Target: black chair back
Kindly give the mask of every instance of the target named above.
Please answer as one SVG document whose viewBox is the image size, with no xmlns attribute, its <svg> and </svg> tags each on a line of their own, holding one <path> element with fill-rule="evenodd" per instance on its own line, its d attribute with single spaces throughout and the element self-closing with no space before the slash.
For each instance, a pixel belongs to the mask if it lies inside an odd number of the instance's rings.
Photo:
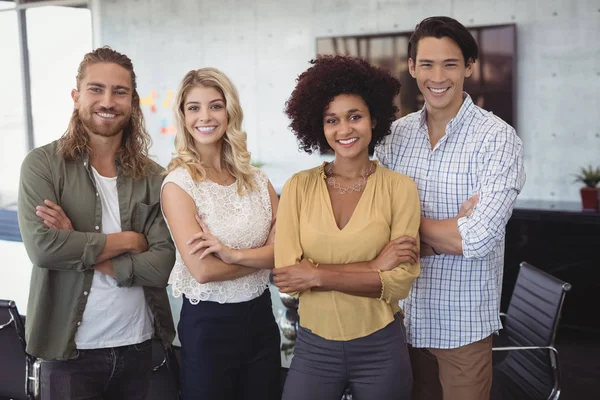
<svg viewBox="0 0 600 400">
<path fill-rule="evenodd" d="M 508 341 L 507 345 L 511 347 L 547 347 L 543 349 L 533 349 L 521 351 L 509 351 L 504 361 L 497 366 L 501 373 L 513 383 L 517 385 L 520 393 L 531 399 L 541 399 L 558 398 L 560 391 L 560 378 L 558 366 L 558 354 L 554 348 L 554 342 L 559 322 L 566 291 L 570 290 L 570 285 L 545 272 L 538 269 L 527 263 L 522 262 L 506 315 L 505 330 Z M 515 398 L 516 393 L 510 397 Z"/>
<path fill-rule="evenodd" d="M 0 300 L 0 360 L 3 360 L 0 364 L 0 399 L 27 400 L 27 377 L 30 360 L 25 351 L 25 330 L 23 321 L 18 312 L 15 302 L 10 300 Z"/>
</svg>

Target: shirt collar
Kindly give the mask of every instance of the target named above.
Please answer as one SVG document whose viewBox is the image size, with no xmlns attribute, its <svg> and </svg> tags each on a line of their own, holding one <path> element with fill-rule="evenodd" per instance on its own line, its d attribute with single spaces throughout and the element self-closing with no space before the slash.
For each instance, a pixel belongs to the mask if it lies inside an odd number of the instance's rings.
<svg viewBox="0 0 600 400">
<path fill-rule="evenodd" d="M 86 152 L 81 155 L 81 159 L 85 168 L 90 172 L 91 172 L 91 166 L 89 162 L 89 154 Z M 118 159 L 116 159 L 115 162 L 116 168 L 117 166 L 117 172 L 119 176 L 122 172 L 122 167 Z"/>
<path fill-rule="evenodd" d="M 459 132 L 467 117 L 473 110 L 475 106 L 467 92 L 463 92 L 463 102 L 456 116 L 449 121 L 446 127 L 446 134 L 449 135 Z M 426 106 L 424 105 L 422 109 L 418 112 L 420 113 L 419 118 L 419 128 L 426 124 Z"/>
</svg>

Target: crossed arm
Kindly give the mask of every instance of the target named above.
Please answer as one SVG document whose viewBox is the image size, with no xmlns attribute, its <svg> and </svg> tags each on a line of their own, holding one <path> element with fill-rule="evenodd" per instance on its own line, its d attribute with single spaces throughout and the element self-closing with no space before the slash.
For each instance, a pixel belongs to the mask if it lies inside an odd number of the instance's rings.
<svg viewBox="0 0 600 400">
<path fill-rule="evenodd" d="M 116 279 L 119 286 L 127 287 L 132 285 L 141 286 L 165 287 L 167 283 L 169 274 L 174 263 L 174 249 L 161 215 L 157 215 L 148 228 L 148 237 L 141 233 L 133 231 L 127 231 L 105 235 L 106 241 L 92 268 Z M 44 200 L 45 206 L 36 206 L 36 215 L 42 219 L 44 225 L 52 230 L 60 232 L 75 232 L 69 218 L 60 206 L 49 200 Z M 61 264 L 56 264 L 53 269 L 61 269 Z"/>
<path fill-rule="evenodd" d="M 479 200 L 479 195 L 475 194 L 462 204 L 456 217 L 442 220 L 436 220 L 422 217 L 420 230 L 421 240 L 421 246 L 420 253 L 422 257 L 440 255 L 441 253 L 458 255 L 463 254 L 462 243 L 462 237 L 458 229 L 458 222 L 461 218 L 471 216 Z"/>
<path fill-rule="evenodd" d="M 258 248 L 234 250 L 221 243 L 210 231 L 205 223 L 199 218 L 194 200 L 182 189 L 174 183 L 170 182 L 164 185 L 162 192 L 162 205 L 165 216 L 169 223 L 175 244 L 181 255 L 186 266 L 196 281 L 202 283 L 230 280 L 245 276 L 255 272 L 259 269 L 273 269 L 273 246 L 275 230 L 274 224 L 278 201 L 277 196 L 271 184 L 269 182 L 269 191 L 272 209 L 272 224 L 269 236 L 264 246 Z"/>
<path fill-rule="evenodd" d="M 93 232 L 81 232 L 74 230 L 70 220 L 59 206 L 49 166 L 45 154 L 35 149 L 27 155 L 22 165 L 20 179 L 18 209 L 19 226 L 28 255 L 35 266 L 49 269 L 83 271 L 91 269 L 101 262 L 129 251 L 142 251 L 144 240 L 133 232 L 124 232 L 117 234 L 109 235 Z"/>
<path fill-rule="evenodd" d="M 148 223 L 148 237 L 141 233 L 131 231 L 105 235 L 98 232 L 84 232 L 75 230 L 69 218 L 58 201 L 49 161 L 44 153 L 38 150 L 34 150 L 26 156 L 21 169 L 18 203 L 18 211 L 19 225 L 27 252 L 33 264 L 40 268 L 65 271 L 84 271 L 95 269 L 114 276 L 119 286 L 139 285 L 144 286 L 165 287 L 174 262 L 174 249 L 161 215 Z"/>
<path fill-rule="evenodd" d="M 420 233 L 422 242 L 426 245 L 422 249 L 443 253 L 465 256 L 467 258 L 481 258 L 493 251 L 497 242 L 504 239 L 505 227 L 512 213 L 515 201 L 525 182 L 522 147 L 521 143 L 511 127 L 488 135 L 478 155 L 477 169 L 476 173 L 480 182 L 480 189 L 478 193 L 463 203 L 457 216 L 453 218 L 438 220 L 422 218 Z"/>
<path fill-rule="evenodd" d="M 321 291 L 338 291 L 357 296 L 377 298 L 390 302 L 406 297 L 412 282 L 419 274 L 418 249 L 419 204 L 416 188 L 412 182 L 402 189 L 408 191 L 406 203 L 402 204 L 403 210 L 412 210 L 408 212 L 397 212 L 393 218 L 391 230 L 392 239 L 373 261 L 330 265 L 321 264 L 317 266 L 310 260 L 304 258 L 299 236 L 299 224 L 300 196 L 296 181 L 292 178 L 284 187 L 281 198 L 278 219 L 281 229 L 277 230 L 276 251 L 276 261 L 277 267 L 274 271 L 274 282 L 282 292 L 294 295 L 310 290 Z"/>
<path fill-rule="evenodd" d="M 148 251 L 148 244 L 146 238 L 143 234 L 132 231 L 127 231 L 111 234 L 105 234 L 105 246 L 96 258 L 96 263 L 92 268 L 116 278 L 112 259 L 126 253 L 138 254 Z M 35 213 L 48 228 L 56 230 L 74 231 L 72 224 L 62 207 L 50 200 L 46 199 L 43 206 L 36 206 Z"/>
</svg>

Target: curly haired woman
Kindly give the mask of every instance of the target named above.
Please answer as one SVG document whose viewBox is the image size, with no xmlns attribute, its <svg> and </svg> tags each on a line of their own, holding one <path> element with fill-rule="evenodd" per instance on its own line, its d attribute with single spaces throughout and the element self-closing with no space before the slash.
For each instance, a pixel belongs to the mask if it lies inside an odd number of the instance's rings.
<svg viewBox="0 0 600 400">
<path fill-rule="evenodd" d="M 268 285 L 270 271 L 273 267 L 274 218 L 277 208 L 277 196 L 266 175 L 250 165 L 250 155 L 246 148 L 246 133 L 241 129 L 243 115 L 235 87 L 223 73 L 213 68 L 205 68 L 188 72 L 182 81 L 176 100 L 176 114 L 178 129 L 175 144 L 177 154 L 169 165 L 162 191 L 162 208 L 176 246 L 176 261 L 169 280 L 175 297 L 184 296 L 178 331 L 182 347 L 181 381 L 183 398 L 221 400 L 248 399 L 278 400 L 280 396 L 280 372 L 279 331 L 274 319 Z"/>
<path fill-rule="evenodd" d="M 388 134 L 397 110 L 393 103 L 401 84 L 386 72 L 360 59 L 347 56 L 327 56 L 312 61 L 312 66 L 299 76 L 296 87 L 286 105 L 286 112 L 303 151 L 333 151 L 336 160 L 296 174 L 286 182 L 281 195 L 276 225 L 274 282 L 282 292 L 299 296 L 300 324 L 291 365 L 284 388 L 283 400 L 339 400 L 344 390 L 349 386 L 355 400 L 410 399 L 412 376 L 399 300 L 406 297 L 413 281 L 420 273 L 418 258 L 419 200 L 416 185 L 408 177 L 384 168 L 368 157 L 374 147 Z"/>
</svg>

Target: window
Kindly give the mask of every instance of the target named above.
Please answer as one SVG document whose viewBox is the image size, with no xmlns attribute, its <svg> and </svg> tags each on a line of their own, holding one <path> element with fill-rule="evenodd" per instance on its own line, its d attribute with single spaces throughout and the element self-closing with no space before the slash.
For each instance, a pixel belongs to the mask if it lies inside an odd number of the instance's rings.
<svg viewBox="0 0 600 400">
<path fill-rule="evenodd" d="M 0 13 L 0 46 L 3 55 L 0 67 L 0 182 L 0 208 L 13 206 L 16 201 L 20 166 L 27 151 L 27 133 L 25 127 L 21 65 L 18 24 L 16 11 L 5 11 Z M 0 1 L 0 9 L 6 8 L 7 3 Z"/>
<path fill-rule="evenodd" d="M 27 30 L 30 59 L 31 90 L 33 117 L 34 143 L 37 148 L 59 138 L 66 130 L 73 108 L 73 103 L 70 93 L 76 84 L 75 78 L 78 66 L 82 59 L 84 54 L 92 50 L 92 32 L 91 13 L 89 9 L 85 8 L 59 7 L 50 6 L 28 9 L 26 14 L 27 20 Z"/>
</svg>

